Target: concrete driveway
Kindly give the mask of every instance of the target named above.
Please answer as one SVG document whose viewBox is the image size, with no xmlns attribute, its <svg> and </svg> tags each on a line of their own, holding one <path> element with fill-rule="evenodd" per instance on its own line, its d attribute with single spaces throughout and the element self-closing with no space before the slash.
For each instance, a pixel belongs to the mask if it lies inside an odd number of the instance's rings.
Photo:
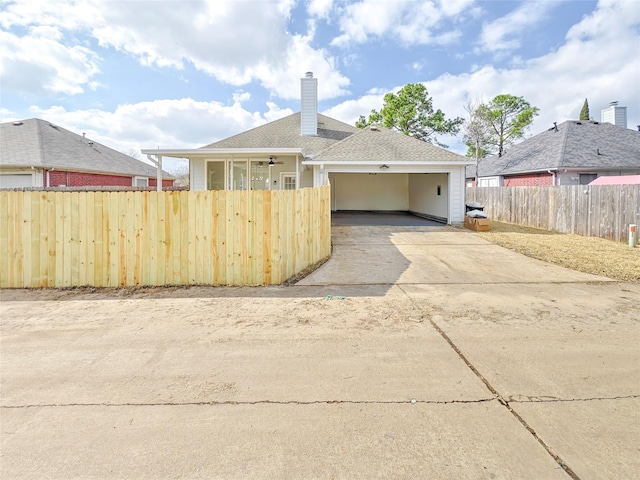
<svg viewBox="0 0 640 480">
<path fill-rule="evenodd" d="M 1 291 L 0 478 L 300 478 L 567 479 L 636 478 L 640 467 L 640 333 L 637 310 L 640 287 L 581 274 L 531 260 L 481 241 L 473 233 L 446 227 L 408 225 L 378 228 L 334 227 L 334 257 L 319 270 L 294 286 L 258 288 L 182 288 L 81 291 Z"/>
<path fill-rule="evenodd" d="M 585 274 L 532 259 L 498 246 L 482 239 L 469 230 L 431 223 L 430 225 L 333 225 L 332 230 L 332 255 L 329 261 L 297 284 L 300 285 L 377 285 L 437 284 L 539 283 L 544 282 L 564 283 L 573 282 L 611 281 L 606 278 Z"/>
</svg>

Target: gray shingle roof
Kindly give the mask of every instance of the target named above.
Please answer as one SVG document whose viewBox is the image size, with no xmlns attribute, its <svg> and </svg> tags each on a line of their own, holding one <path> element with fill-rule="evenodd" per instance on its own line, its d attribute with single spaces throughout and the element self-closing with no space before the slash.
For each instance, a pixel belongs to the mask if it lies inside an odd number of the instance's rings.
<svg viewBox="0 0 640 480">
<path fill-rule="evenodd" d="M 312 156 L 331 145 L 358 131 L 356 127 L 318 113 L 318 136 L 300 136 L 300 112 L 283 118 L 213 143 L 201 148 L 301 148 L 305 154 Z"/>
<path fill-rule="evenodd" d="M 623 128 L 607 123 L 571 120 L 557 125 L 557 130 L 553 127 L 510 148 L 502 157 L 492 156 L 481 161 L 479 167 L 479 176 L 509 175 L 530 172 L 568 168 L 611 169 L 629 169 L 640 168 L 640 132 Z"/>
<path fill-rule="evenodd" d="M 0 124 L 0 167 L 24 167 L 51 168 L 121 175 L 155 177 L 157 172 L 155 167 L 94 141 L 88 139 L 41 119 L 24 119 L 20 125 L 9 122 Z M 164 171 L 163 178 L 175 178 Z"/>
<path fill-rule="evenodd" d="M 325 149 L 315 156 L 313 160 L 332 161 L 379 161 L 386 162 L 401 161 L 468 162 L 467 158 L 453 152 L 389 129 L 382 127 L 370 127 L 357 131 L 357 132 Z"/>
</svg>

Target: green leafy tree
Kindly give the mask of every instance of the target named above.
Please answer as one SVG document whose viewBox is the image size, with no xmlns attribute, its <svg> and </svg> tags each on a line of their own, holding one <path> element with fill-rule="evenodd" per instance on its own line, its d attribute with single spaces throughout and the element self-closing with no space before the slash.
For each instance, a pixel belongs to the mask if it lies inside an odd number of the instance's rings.
<svg viewBox="0 0 640 480">
<path fill-rule="evenodd" d="M 518 140 L 523 138 L 526 131 L 533 121 L 534 117 L 538 115 L 538 108 L 529 104 L 523 97 L 519 97 L 507 94 L 502 94 L 497 96 L 487 104 L 480 105 L 477 109 L 477 114 L 489 127 L 489 134 L 486 142 L 483 148 L 491 153 L 496 153 L 501 157 L 507 147 L 514 144 Z"/>
<path fill-rule="evenodd" d="M 579 120 L 583 120 L 587 121 L 590 120 L 589 106 L 587 100 L 586 97 L 582 108 L 580 113 Z"/>
<path fill-rule="evenodd" d="M 446 147 L 437 140 L 435 134 L 446 134 L 457 135 L 464 120 L 462 118 L 446 119 L 444 114 L 440 109 L 434 110 L 432 98 L 428 94 L 427 88 L 422 84 L 406 84 L 397 94 L 387 93 L 384 97 L 383 106 L 380 111 L 372 110 L 368 118 L 360 116 L 355 127 L 362 128 L 372 124 L 380 124 L 387 128 L 398 130 L 405 134 L 424 141 Z"/>
</svg>

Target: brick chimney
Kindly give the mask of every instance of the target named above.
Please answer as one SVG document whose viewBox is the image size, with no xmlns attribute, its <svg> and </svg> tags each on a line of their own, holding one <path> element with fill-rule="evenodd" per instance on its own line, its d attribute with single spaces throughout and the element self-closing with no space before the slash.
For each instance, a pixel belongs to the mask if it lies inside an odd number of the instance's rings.
<svg viewBox="0 0 640 480">
<path fill-rule="evenodd" d="M 317 126 L 318 122 L 317 115 L 318 104 L 317 95 L 317 79 L 313 77 L 313 72 L 307 72 L 304 78 L 301 79 L 301 124 L 300 131 L 301 135 L 312 136 L 317 136 Z"/>
</svg>

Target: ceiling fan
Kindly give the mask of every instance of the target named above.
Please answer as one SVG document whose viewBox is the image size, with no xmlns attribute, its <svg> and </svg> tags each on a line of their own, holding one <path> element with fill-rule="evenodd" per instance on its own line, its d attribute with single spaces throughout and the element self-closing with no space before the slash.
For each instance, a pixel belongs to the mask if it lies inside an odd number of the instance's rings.
<svg viewBox="0 0 640 480">
<path fill-rule="evenodd" d="M 278 164 L 284 164 L 284 161 L 275 161 L 276 157 L 272 157 L 272 155 L 269 159 L 268 165 L 271 166 Z"/>
</svg>

